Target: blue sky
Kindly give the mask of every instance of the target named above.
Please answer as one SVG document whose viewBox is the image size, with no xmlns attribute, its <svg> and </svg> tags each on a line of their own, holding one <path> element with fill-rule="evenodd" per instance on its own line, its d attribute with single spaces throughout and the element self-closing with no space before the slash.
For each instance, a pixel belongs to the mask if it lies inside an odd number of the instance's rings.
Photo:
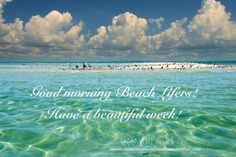
<svg viewBox="0 0 236 157">
<path fill-rule="evenodd" d="M 120 1 L 114 0 L 103 0 L 99 1 L 89 0 L 47 0 L 47 2 L 40 0 L 16 0 L 8 4 L 4 9 L 4 17 L 7 22 L 12 22 L 18 17 L 24 21 L 28 21 L 32 15 L 39 15 L 44 16 L 48 14 L 51 10 L 57 10 L 61 12 L 70 12 L 74 18 L 74 22 L 84 21 L 86 25 L 86 29 L 92 32 L 96 32 L 97 28 L 102 25 L 109 25 L 113 16 L 126 12 L 126 11 L 131 12 L 140 17 L 149 18 L 164 17 L 165 19 L 164 28 L 168 27 L 170 23 L 178 19 L 186 17 L 192 18 L 196 14 L 198 10 L 201 6 L 201 0 L 181 0 L 177 1 L 169 0 L 149 0 L 144 2 L 143 0 L 124 0 Z M 231 17 L 235 22 L 236 11 L 235 7 L 236 5 L 236 1 L 232 0 L 220 0 L 225 6 L 227 11 L 231 13 Z"/>
<path fill-rule="evenodd" d="M 201 1 L 197 0 L 192 1 L 186 0 L 177 1 L 169 0 L 160 0 L 145 2 L 145 4 L 143 0 L 136 0 L 135 2 L 132 0 L 117 1 L 105 0 L 100 1 L 88 0 L 70 0 L 70 2 L 63 0 L 49 0 L 45 3 L 42 2 L 42 0 L 15 0 L 7 5 L 4 10 L 5 10 L 4 16 L 7 22 L 13 22 L 17 16 L 18 17 L 25 21 L 28 21 L 32 15 L 40 15 L 44 16 L 52 10 L 57 10 L 61 12 L 70 12 L 74 18 L 74 22 L 77 22 L 81 20 L 85 22 L 88 30 L 95 32 L 98 27 L 102 25 L 109 25 L 113 16 L 123 13 L 127 11 L 131 12 L 138 16 L 148 18 L 163 17 L 166 19 L 166 23 L 169 24 L 174 20 L 182 18 L 186 16 L 193 17 L 196 13 L 200 6 Z"/>
<path fill-rule="evenodd" d="M 103 0 L 99 1 L 89 0 L 49 0 L 45 1 L 39 0 L 3 0 L 1 9 L 2 29 L 0 26 L 0 60 L 22 60 L 26 59 L 33 60 L 69 60 L 74 57 L 77 60 L 91 59 L 113 60 L 135 59 L 156 60 L 227 60 L 236 59 L 235 52 L 236 39 L 235 34 L 230 32 L 236 31 L 236 11 L 234 7 L 236 5 L 236 1 L 230 0 L 182 0 L 178 1 L 168 0 L 127 0 L 123 1 L 111 0 Z"/>
</svg>

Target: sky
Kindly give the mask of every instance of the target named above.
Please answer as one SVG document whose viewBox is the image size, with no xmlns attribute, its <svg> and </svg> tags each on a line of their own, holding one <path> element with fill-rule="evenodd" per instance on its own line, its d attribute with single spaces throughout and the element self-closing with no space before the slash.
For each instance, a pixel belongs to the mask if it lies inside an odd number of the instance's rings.
<svg viewBox="0 0 236 157">
<path fill-rule="evenodd" d="M 168 0 L 127 0 L 123 1 L 111 0 L 103 0 L 99 1 L 89 0 L 49 0 L 45 1 L 39 0 L 0 0 L 0 61 L 14 60 L 15 61 L 71 61 L 94 60 L 150 60 L 154 61 L 207 60 L 236 60 L 236 8 L 236 1 L 230 0 L 182 0 L 178 1 Z"/>
</svg>

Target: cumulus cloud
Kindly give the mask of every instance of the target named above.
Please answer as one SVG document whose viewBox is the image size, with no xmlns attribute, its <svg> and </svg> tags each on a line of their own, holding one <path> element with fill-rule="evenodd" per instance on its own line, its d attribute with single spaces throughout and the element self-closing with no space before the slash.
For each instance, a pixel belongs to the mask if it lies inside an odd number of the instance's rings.
<svg viewBox="0 0 236 157">
<path fill-rule="evenodd" d="M 80 34 L 83 27 L 83 23 L 82 20 L 79 24 L 73 25 L 72 18 L 71 14 L 67 12 L 63 13 L 54 10 L 49 13 L 44 17 L 37 15 L 31 17 L 29 21 L 25 25 L 20 19 L 16 19 L 14 23 L 5 23 L 3 19 L 0 22 L 0 41 L 1 49 L 2 53 L 24 53 L 28 52 L 32 55 L 39 53 L 42 55 L 45 55 L 41 53 L 57 53 L 60 51 L 77 51 L 83 47 L 85 42 L 84 41 L 84 36 Z M 8 1 L 1 1 L 1 8 Z"/>
<path fill-rule="evenodd" d="M 18 19 L 16 19 L 14 23 L 9 24 L 5 24 L 4 21 L 3 17 L 2 16 L 3 12 L 3 8 L 4 6 L 7 2 L 11 2 L 11 0 L 0 0 L 0 44 L 6 43 L 7 44 L 14 43 L 20 40 L 19 37 L 20 33 L 22 29 L 22 21 L 21 21 Z"/>
<path fill-rule="evenodd" d="M 102 26 L 98 28 L 97 31 L 97 35 L 92 36 L 89 41 L 88 44 L 89 46 L 95 49 L 97 49 L 102 48 L 104 43 L 107 39 L 107 30 L 105 26 Z"/>
<path fill-rule="evenodd" d="M 67 12 L 65 13 L 61 13 L 57 11 L 53 10 L 55 11 L 52 11 L 44 17 L 39 16 L 39 15 L 31 17 L 31 19 L 26 23 L 25 28 L 25 34 L 24 43 L 34 47 L 48 47 L 58 49 L 73 49 L 82 47 L 82 43 L 84 42 L 84 36 L 79 34 L 82 29 L 83 25 L 82 21 L 77 25 L 75 25 L 71 27 L 72 18 L 71 14 Z"/>
<path fill-rule="evenodd" d="M 188 36 L 189 44 L 192 45 L 196 45 L 217 44 L 228 44 L 229 42 L 235 44 L 236 42 L 236 26 L 235 22 L 231 21 L 230 20 L 230 13 L 226 12 L 224 5 L 222 5 L 219 1 L 213 0 L 203 0 L 201 8 L 198 12 L 198 13 L 189 24 L 188 27 Z"/>
<path fill-rule="evenodd" d="M 0 23 L 0 44 L 14 44 L 19 43 L 22 38 L 23 33 L 22 29 L 23 31 L 23 21 L 19 20 L 21 19 L 16 19 L 14 23 L 13 23 L 8 24 Z"/>
<path fill-rule="evenodd" d="M 182 26 L 186 23 L 187 19 L 188 18 L 185 18 L 181 20 L 176 20 L 175 22 L 171 23 L 171 27 L 162 32 L 158 34 L 151 36 L 150 35 L 150 39 L 153 45 L 151 48 L 153 47 L 155 51 L 161 48 L 164 49 L 166 49 L 171 48 L 169 49 L 175 48 L 179 46 L 185 41 L 185 37 L 186 33 L 184 27 Z"/>
<path fill-rule="evenodd" d="M 181 44 L 182 41 L 184 41 L 185 34 L 185 30 L 182 26 L 186 21 L 188 19 L 184 18 L 183 20 L 178 20 L 172 23 L 170 27 L 164 31 L 160 33 L 152 35 L 146 35 L 146 31 L 148 27 L 148 22 L 155 23 L 161 27 L 161 23 L 165 20 L 162 18 L 147 20 L 148 19 L 138 17 L 131 13 L 127 12 L 114 17 L 113 17 L 111 26 L 106 27 L 102 26 L 97 30 L 97 34 L 91 37 L 89 41 L 89 45 L 93 48 L 107 48 L 114 49 L 133 50 L 142 53 L 146 53 L 149 51 L 153 51 L 161 49 L 159 48 L 176 47 Z"/>
<path fill-rule="evenodd" d="M 107 27 L 103 26 L 102 26 L 97 30 L 97 34 L 96 35 L 91 37 L 89 41 L 89 45 L 93 48 L 104 48 L 113 49 L 124 50 L 133 49 L 137 47 L 139 43 L 139 38 L 141 38 L 144 34 L 145 36 L 145 31 L 147 28 L 148 24 L 147 20 L 143 18 L 139 18 L 135 15 L 131 13 L 127 12 L 114 17 L 113 17 L 111 25 Z"/>
<path fill-rule="evenodd" d="M 161 17 L 156 19 L 147 19 L 139 17 L 131 13 L 127 12 L 114 17 L 110 26 L 105 27 L 105 26 L 100 27 L 97 31 L 98 33 L 90 38 L 89 43 L 90 46 L 96 49 L 101 48 L 105 49 L 110 48 L 119 50 L 123 48 L 125 50 L 129 49 L 129 50 L 141 53 L 150 53 L 152 52 L 157 54 L 164 50 L 171 52 L 176 49 L 177 50 L 187 51 L 187 49 L 196 48 L 200 49 L 203 48 L 213 49 L 216 47 L 229 48 L 236 45 L 236 23 L 230 20 L 230 13 L 228 13 L 223 5 L 219 1 L 213 0 L 203 0 L 200 8 L 195 16 L 188 22 L 186 17 L 181 20 L 177 20 L 171 23 L 170 27 L 156 34 L 150 35 L 146 33 L 149 24 L 156 24 L 157 28 L 160 29 L 164 20 L 165 19 Z M 192 54 L 196 54 L 196 52 L 192 52 Z"/>
<path fill-rule="evenodd" d="M 189 20 L 186 18 L 172 22 L 168 28 L 163 29 L 162 25 L 164 21 L 164 17 L 156 17 L 147 19 L 128 12 L 123 13 L 113 17 L 109 26 L 101 26 L 97 29 L 97 33 L 91 36 L 85 38 L 82 33 L 83 25 L 82 21 L 77 24 L 73 24 L 73 16 L 68 12 L 62 13 L 58 11 L 54 10 L 44 16 L 36 15 L 31 17 L 28 22 L 17 19 L 12 23 L 5 23 L 2 15 L 4 5 L 12 0 L 0 0 L 0 56 L 8 56 L 18 54 L 19 57 L 22 52 L 28 52 L 32 55 L 37 56 L 43 56 L 46 52 L 48 57 L 63 55 L 67 52 L 74 55 L 82 54 L 86 51 L 94 55 L 112 56 L 114 54 L 119 56 L 140 55 L 151 53 L 156 56 L 161 55 L 165 52 L 165 56 L 185 55 L 190 52 L 193 55 L 200 56 L 197 51 L 191 51 L 194 49 L 214 49 L 215 47 L 224 49 L 226 51 L 236 46 L 236 23 L 230 19 L 231 14 L 227 12 L 225 7 L 219 1 L 213 0 L 203 0 L 200 8 L 195 16 Z M 158 31 L 148 32 L 151 25 Z"/>
</svg>

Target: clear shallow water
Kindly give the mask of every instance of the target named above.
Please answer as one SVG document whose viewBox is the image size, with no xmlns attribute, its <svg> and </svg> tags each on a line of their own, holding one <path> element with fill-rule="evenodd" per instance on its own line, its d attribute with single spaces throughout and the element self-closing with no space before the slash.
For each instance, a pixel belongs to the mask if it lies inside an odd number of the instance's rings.
<svg viewBox="0 0 236 157">
<path fill-rule="evenodd" d="M 149 156 L 210 156 L 236 156 L 236 150 L 236 72 L 213 71 L 197 72 L 175 72 L 171 71 L 143 72 L 88 72 L 78 73 L 62 72 L 56 73 L 46 72 L 42 73 L 30 72 L 0 72 L 0 116 L 0 156 L 56 156 Z M 93 90 L 97 88 L 104 89 L 115 90 L 121 86 L 129 86 L 138 90 L 149 89 L 154 85 L 158 93 L 168 86 L 180 86 L 186 88 L 198 88 L 197 98 L 189 98 L 173 99 L 167 102 L 163 102 L 156 98 L 136 99 L 138 98 L 114 98 L 112 102 L 107 102 L 101 103 L 95 99 L 87 98 L 40 98 L 30 97 L 33 88 L 41 84 L 49 89 L 57 89 L 61 86 L 71 89 L 76 89 Z M 100 107 L 105 111 L 123 111 L 132 108 L 145 108 L 150 111 L 154 112 L 167 111 L 174 107 L 178 110 L 183 111 L 179 118 L 174 120 L 149 120 L 145 119 L 131 120 L 126 123 L 121 123 L 117 120 L 92 120 L 84 121 L 80 119 L 74 120 L 65 120 L 45 119 L 40 117 L 41 114 L 54 106 L 61 106 L 73 111 L 79 108 L 84 111 L 95 110 Z M 109 150 L 112 148 L 136 148 L 141 146 L 143 147 L 149 146 L 159 148 L 198 148 L 198 151 L 189 150 L 185 151 L 133 151 L 129 152 L 125 151 L 113 152 Z"/>
</svg>

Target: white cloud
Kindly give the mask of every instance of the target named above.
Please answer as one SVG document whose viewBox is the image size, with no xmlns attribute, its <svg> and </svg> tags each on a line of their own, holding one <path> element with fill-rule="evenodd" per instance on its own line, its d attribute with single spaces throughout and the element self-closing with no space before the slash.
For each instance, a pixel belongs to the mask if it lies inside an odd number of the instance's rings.
<svg viewBox="0 0 236 157">
<path fill-rule="evenodd" d="M 146 19 L 142 18 L 139 18 L 135 15 L 131 13 L 127 12 L 114 17 L 113 17 L 111 26 L 108 26 L 108 40 L 111 45 L 115 47 L 131 47 L 136 44 L 137 44 L 138 40 L 139 37 L 144 35 L 148 24 Z"/>
<path fill-rule="evenodd" d="M 5 4 L 12 1 L 13 0 L 0 0 L 0 23 L 4 21 L 3 17 L 2 19 L 3 8 Z"/>
<path fill-rule="evenodd" d="M 12 0 L 0 0 L 0 56 L 5 56 L 12 52 L 13 56 L 17 52 L 28 52 L 32 55 L 37 56 L 49 55 L 54 56 L 65 55 L 64 52 L 73 53 L 72 55 L 83 54 L 82 49 L 94 55 L 112 56 L 113 54 L 121 56 L 135 55 L 148 53 L 152 53 L 155 55 L 163 54 L 164 50 L 166 56 L 177 55 L 184 55 L 183 52 L 187 52 L 192 50 L 192 48 L 200 49 L 220 47 L 227 51 L 228 50 L 236 45 L 236 23 L 230 19 L 230 15 L 219 1 L 213 0 L 203 0 L 201 7 L 196 15 L 188 22 L 186 17 L 171 23 L 170 27 L 163 30 L 161 28 L 165 19 L 161 17 L 146 19 L 129 12 L 126 12 L 113 17 L 110 26 L 101 26 L 97 29 L 97 33 L 86 40 L 84 36 L 81 32 L 83 28 L 83 23 L 82 21 L 77 24 L 73 24 L 73 20 L 72 16 L 69 12 L 61 13 L 55 10 L 50 12 L 45 16 L 36 15 L 31 17 L 29 21 L 24 23 L 21 19 L 17 19 L 12 23 L 5 23 L 5 22 L 2 16 L 4 5 Z M 149 26 L 155 24 L 156 34 L 148 32 Z M 176 51 L 180 49 L 185 51 L 179 53 Z M 192 54 L 198 55 L 198 52 L 192 52 Z M 99 51 L 103 52 L 105 53 L 99 53 Z"/>
<path fill-rule="evenodd" d="M 129 49 L 133 49 L 137 47 L 139 43 L 139 38 L 141 38 L 144 34 L 145 36 L 145 31 L 147 28 L 148 24 L 147 20 L 143 18 L 139 18 L 135 15 L 131 13 L 127 12 L 114 17 L 113 16 L 112 23 L 112 24 L 106 28 L 105 26 L 101 26 L 97 31 L 99 33 L 91 37 L 89 41 L 89 45 L 93 48 L 100 48 L 104 45 L 104 48 L 112 49 L 116 49 L 120 50 L 121 49 L 125 50 Z"/>
<path fill-rule="evenodd" d="M 230 13 L 227 13 L 224 6 L 219 1 L 213 0 L 203 0 L 201 8 L 198 12 L 198 13 L 193 19 L 188 26 L 188 30 L 189 35 L 188 36 L 189 44 L 192 45 L 197 45 L 218 44 L 228 44 L 228 42 L 233 42 L 233 44 L 235 44 L 236 38 L 236 26 L 235 22 L 230 21 Z"/>
<path fill-rule="evenodd" d="M 148 19 L 137 17 L 136 15 L 127 12 L 114 17 L 111 26 L 107 27 L 103 26 L 98 29 L 98 34 L 92 37 L 89 42 L 90 46 L 94 48 L 99 48 L 103 47 L 103 49 L 110 48 L 119 50 L 123 48 L 123 49 L 127 50 L 127 49 L 136 51 L 142 53 L 154 52 L 157 53 L 163 50 L 167 50 L 171 51 L 175 49 L 180 49 L 185 47 L 204 48 L 214 48 L 216 46 L 225 48 L 236 45 L 236 23 L 230 20 L 230 13 L 227 13 L 224 6 L 219 1 L 213 0 L 203 0 L 201 8 L 191 21 L 187 24 L 187 17 L 181 20 L 177 20 L 171 23 L 171 26 L 165 30 L 159 33 L 152 35 L 147 35 L 146 31 L 148 26 L 148 22 L 151 24 L 156 24 L 157 28 L 160 29 L 164 20 L 165 19 L 161 17 L 156 19 Z"/>
<path fill-rule="evenodd" d="M 171 27 L 162 32 L 158 34 L 151 36 L 150 39 L 152 43 L 153 44 L 152 49 L 157 50 L 161 48 L 164 49 L 170 48 L 171 49 L 175 48 L 181 45 L 185 41 L 185 37 L 186 33 L 184 28 L 183 27 L 187 20 L 187 18 L 185 18 L 181 20 L 176 20 L 175 22 L 171 23 Z"/>
<path fill-rule="evenodd" d="M 23 21 L 22 21 L 18 19 L 16 19 L 14 23 L 7 24 L 1 23 L 0 24 L 0 43 L 5 44 L 3 43 L 8 44 L 14 44 L 19 43 L 22 38 L 23 33 L 22 29 L 23 31 Z"/>
<path fill-rule="evenodd" d="M 153 19 L 154 18 L 148 19 L 148 21 L 149 23 L 154 24 L 158 27 L 156 28 L 159 28 L 159 30 L 162 26 L 163 21 L 164 23 L 164 18 L 163 17 L 159 17 L 161 18 Z"/>
<path fill-rule="evenodd" d="M 96 35 L 91 37 L 89 41 L 89 45 L 93 48 L 101 48 L 105 49 L 107 48 L 111 49 L 124 50 L 133 50 L 142 53 L 146 53 L 150 51 L 155 51 L 161 48 L 165 49 L 171 47 L 176 47 L 181 44 L 182 41 L 184 41 L 185 31 L 182 26 L 186 22 L 186 18 L 179 21 L 173 22 L 169 28 L 162 32 L 154 35 L 147 35 L 146 32 L 148 25 L 148 20 L 138 17 L 131 13 L 127 12 L 114 17 L 113 17 L 111 25 L 106 28 L 105 26 L 101 26 L 97 31 Z M 149 22 L 154 22 L 160 26 L 164 19 L 162 18 L 155 19 L 150 20 L 149 18 Z"/>
<path fill-rule="evenodd" d="M 23 24 L 23 22 L 19 19 L 15 19 L 15 21 L 14 23 L 6 24 L 5 25 L 4 20 L 2 16 L 3 10 L 4 5 L 8 2 L 11 2 L 11 0 L 0 0 L 0 43 L 2 46 L 2 47 L 6 46 L 4 44 L 8 45 L 12 43 L 14 43 L 14 44 L 20 41 L 21 39 Z"/>
<path fill-rule="evenodd" d="M 97 35 L 92 36 L 89 41 L 88 44 L 89 46 L 95 49 L 103 48 L 102 47 L 107 38 L 107 30 L 105 26 L 102 26 L 98 28 L 97 31 Z"/>
<path fill-rule="evenodd" d="M 31 17 L 31 18 L 27 24 L 26 22 L 25 29 L 25 38 L 24 42 L 33 46 L 38 47 L 49 47 L 57 49 L 65 48 L 69 49 L 73 49 L 82 47 L 82 43 L 84 42 L 84 36 L 79 34 L 82 29 L 83 25 L 82 21 L 77 25 L 71 27 L 72 18 L 71 14 L 67 12 L 65 13 L 61 13 L 57 11 L 54 10 L 44 17 L 39 16 L 39 15 Z"/>
<path fill-rule="evenodd" d="M 80 34 L 83 26 L 83 22 L 78 23 L 80 24 L 74 25 L 72 23 L 72 18 L 71 14 L 67 12 L 65 13 L 61 13 L 57 11 L 52 11 L 44 17 L 38 16 L 40 15 L 32 16 L 30 19 L 24 26 L 23 21 L 16 19 L 14 23 L 5 23 L 4 20 L 0 21 L 0 34 L 1 54 L 9 52 L 10 53 L 22 52 L 23 53 L 29 52 L 30 55 L 37 55 L 34 53 L 45 55 L 41 53 L 52 53 L 56 54 L 60 51 L 77 51 L 83 47 L 85 42 L 84 40 L 84 36 Z M 0 5 L 3 6 L 5 2 Z"/>
</svg>

